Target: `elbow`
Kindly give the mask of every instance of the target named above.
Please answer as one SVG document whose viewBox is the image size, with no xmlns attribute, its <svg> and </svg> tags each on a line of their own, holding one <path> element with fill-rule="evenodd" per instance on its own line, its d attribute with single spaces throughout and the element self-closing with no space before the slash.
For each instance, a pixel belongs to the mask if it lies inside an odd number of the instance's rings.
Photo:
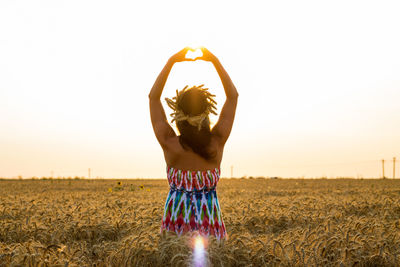
<svg viewBox="0 0 400 267">
<path fill-rule="evenodd" d="M 148 98 L 151 100 L 157 99 L 157 95 L 156 97 L 153 93 L 149 93 Z M 159 97 L 158 98 L 159 100 Z"/>
<path fill-rule="evenodd" d="M 231 94 L 230 93 L 229 98 L 234 99 L 238 99 L 239 94 L 237 93 L 239 92 L 236 92 Z"/>
<path fill-rule="evenodd" d="M 151 103 L 161 102 L 160 101 L 160 97 L 155 96 L 151 94 L 149 94 L 148 97 L 150 105 L 151 105 Z"/>
<path fill-rule="evenodd" d="M 237 90 L 235 86 L 234 87 L 233 83 L 230 91 L 230 95 L 233 99 L 237 99 L 239 95 Z"/>
</svg>

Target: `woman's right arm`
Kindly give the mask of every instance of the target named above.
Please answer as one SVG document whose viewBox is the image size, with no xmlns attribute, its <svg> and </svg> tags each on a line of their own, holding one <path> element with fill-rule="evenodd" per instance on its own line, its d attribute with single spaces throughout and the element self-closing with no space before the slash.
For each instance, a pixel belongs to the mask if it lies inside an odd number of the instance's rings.
<svg viewBox="0 0 400 267">
<path fill-rule="evenodd" d="M 177 137 L 174 131 L 168 122 L 160 99 L 163 90 L 170 72 L 173 66 L 176 62 L 187 61 L 194 61 L 191 59 L 186 59 L 185 56 L 188 50 L 193 50 L 193 49 L 186 47 L 174 55 L 169 59 L 157 78 L 149 94 L 149 98 L 150 114 L 152 125 L 157 139 L 162 147 L 166 147 L 168 145 L 170 138 Z"/>
<path fill-rule="evenodd" d="M 204 60 L 209 61 L 213 64 L 220 78 L 223 85 L 226 96 L 226 100 L 220 113 L 218 121 L 212 130 L 213 135 L 217 136 L 221 144 L 224 145 L 226 142 L 230 134 L 234 120 L 237 105 L 238 93 L 232 81 L 220 62 L 208 49 L 202 47 L 203 57 L 199 58 Z"/>
</svg>

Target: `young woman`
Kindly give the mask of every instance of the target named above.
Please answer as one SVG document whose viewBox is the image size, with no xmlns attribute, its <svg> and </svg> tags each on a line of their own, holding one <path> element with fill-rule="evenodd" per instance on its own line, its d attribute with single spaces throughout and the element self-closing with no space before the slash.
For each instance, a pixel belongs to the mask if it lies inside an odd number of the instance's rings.
<svg viewBox="0 0 400 267">
<path fill-rule="evenodd" d="M 150 112 L 152 125 L 157 139 L 163 150 L 167 168 L 167 173 L 170 190 L 166 200 L 160 231 L 166 230 L 175 232 L 179 235 L 186 232 L 197 232 L 205 236 L 212 235 L 219 239 L 228 237 L 223 220 L 216 192 L 216 186 L 220 176 L 220 165 L 222 158 L 224 146 L 230 134 L 234 119 L 238 96 L 238 92 L 227 73 L 217 58 L 207 48 L 201 47 L 203 55 L 195 59 L 187 59 L 186 54 L 191 48 L 186 47 L 174 55 L 169 59 L 153 85 L 149 95 Z M 212 129 L 210 129 L 209 113 L 215 113 L 214 97 L 203 85 L 183 88 L 173 99 L 166 98 L 168 106 L 173 109 L 172 116 L 181 135 L 177 136 L 167 120 L 160 98 L 165 84 L 172 67 L 177 62 L 198 60 L 198 59 L 212 62 L 222 82 L 226 96 L 226 100 L 221 111 L 218 121 Z"/>
</svg>

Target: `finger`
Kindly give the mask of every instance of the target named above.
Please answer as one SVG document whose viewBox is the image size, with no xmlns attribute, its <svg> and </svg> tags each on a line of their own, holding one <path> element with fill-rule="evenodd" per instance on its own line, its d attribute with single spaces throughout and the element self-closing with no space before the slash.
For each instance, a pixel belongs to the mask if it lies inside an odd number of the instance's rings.
<svg viewBox="0 0 400 267">
<path fill-rule="evenodd" d="M 204 51 L 206 53 L 210 53 L 210 51 L 206 48 L 204 46 L 202 51 Z"/>
<path fill-rule="evenodd" d="M 190 58 L 185 58 L 187 57 L 183 58 L 182 57 L 181 61 L 194 61 L 194 59 Z"/>
<path fill-rule="evenodd" d="M 180 50 L 177 54 L 183 54 L 187 53 L 188 49 L 188 47 L 184 47 L 184 48 Z"/>
<path fill-rule="evenodd" d="M 196 50 L 191 47 L 187 46 L 183 49 L 183 51 L 187 51 L 186 52 L 190 50 L 190 51 L 194 51 Z"/>
</svg>

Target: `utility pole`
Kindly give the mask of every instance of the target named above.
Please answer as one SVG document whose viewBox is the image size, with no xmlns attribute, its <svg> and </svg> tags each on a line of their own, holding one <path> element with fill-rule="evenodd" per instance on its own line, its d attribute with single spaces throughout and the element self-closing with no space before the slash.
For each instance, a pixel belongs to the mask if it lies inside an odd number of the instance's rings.
<svg viewBox="0 0 400 267">
<path fill-rule="evenodd" d="M 88 172 L 88 177 L 90 180 L 91 176 L 91 169 L 89 167 Z"/>
<path fill-rule="evenodd" d="M 383 177 L 381 178 L 385 178 L 384 165 L 384 161 L 386 160 L 382 159 L 382 171 Z"/>
<path fill-rule="evenodd" d="M 396 157 L 393 157 L 393 179 L 395 179 L 395 167 Z"/>
</svg>

